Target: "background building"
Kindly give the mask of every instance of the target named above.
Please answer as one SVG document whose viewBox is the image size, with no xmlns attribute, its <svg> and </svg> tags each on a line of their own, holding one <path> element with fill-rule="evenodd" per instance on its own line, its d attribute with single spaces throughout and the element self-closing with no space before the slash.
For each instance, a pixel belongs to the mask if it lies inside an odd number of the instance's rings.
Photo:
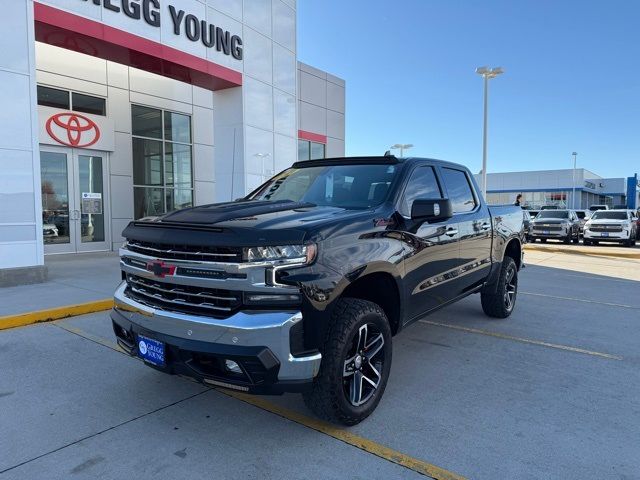
<svg viewBox="0 0 640 480">
<path fill-rule="evenodd" d="M 522 193 L 524 206 L 533 209 L 538 209 L 545 205 L 555 205 L 568 208 L 585 209 L 594 204 L 605 204 L 611 207 L 624 204 L 629 208 L 637 209 L 640 204 L 639 197 L 640 191 L 637 174 L 626 178 L 604 178 L 586 169 L 575 169 L 575 203 L 572 194 L 574 183 L 573 169 L 556 170 L 529 171 L 498 173 L 491 173 L 487 175 L 487 201 L 491 204 L 505 204 L 514 202 L 517 194 Z M 480 175 L 476 175 L 476 182 L 481 183 Z"/>
<path fill-rule="evenodd" d="M 121 230 L 134 219 L 179 208 L 239 198 L 300 158 L 344 155 L 345 81 L 296 60 L 296 0 L 184 0 L 88 2 L 84 0 L 14 0 L 3 6 L 5 30 L 0 53 L 0 100 L 3 105 L 0 130 L 0 283 L 44 279 L 44 254 L 115 250 L 122 243 Z"/>
</svg>

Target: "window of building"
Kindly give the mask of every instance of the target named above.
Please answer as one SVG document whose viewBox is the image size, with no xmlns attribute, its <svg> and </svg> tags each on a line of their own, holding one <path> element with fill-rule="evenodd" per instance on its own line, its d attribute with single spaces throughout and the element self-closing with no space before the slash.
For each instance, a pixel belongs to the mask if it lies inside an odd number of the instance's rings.
<svg viewBox="0 0 640 480">
<path fill-rule="evenodd" d="M 326 157 L 326 147 L 324 143 L 315 142 L 299 139 L 298 142 L 298 160 L 302 161 L 305 160 L 311 160 L 322 159 Z"/>
<path fill-rule="evenodd" d="M 37 88 L 37 100 L 39 105 L 92 114 L 106 116 L 106 99 L 89 95 L 39 85 Z"/>
<path fill-rule="evenodd" d="M 191 117 L 187 115 L 132 104 L 134 210 L 135 219 L 147 216 L 158 215 L 193 205 L 192 144 Z"/>
<path fill-rule="evenodd" d="M 105 116 L 106 114 L 106 99 L 73 92 L 72 95 L 72 104 L 71 109 L 74 111 L 98 115 Z"/>
<path fill-rule="evenodd" d="M 70 96 L 68 91 L 56 89 L 39 85 L 37 88 L 37 97 L 38 105 L 64 109 L 70 109 Z"/>
<path fill-rule="evenodd" d="M 406 216 L 410 216 L 413 203 L 416 199 L 433 199 L 442 198 L 441 190 L 432 167 L 428 166 L 423 166 L 415 169 L 412 173 L 405 189 L 403 200 L 400 207 L 400 213 Z"/>
<path fill-rule="evenodd" d="M 462 213 L 474 210 L 477 204 L 468 178 L 464 171 L 448 168 L 442 168 L 443 178 L 449 197 L 452 203 L 454 213 Z"/>
</svg>

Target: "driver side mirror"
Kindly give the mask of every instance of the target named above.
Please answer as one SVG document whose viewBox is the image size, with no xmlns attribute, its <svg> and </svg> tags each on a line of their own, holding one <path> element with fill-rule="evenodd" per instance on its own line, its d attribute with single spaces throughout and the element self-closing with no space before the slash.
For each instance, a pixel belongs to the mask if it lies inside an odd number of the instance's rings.
<svg viewBox="0 0 640 480">
<path fill-rule="evenodd" d="M 439 221 L 448 219 L 453 216 L 453 209 L 451 201 L 448 199 L 415 199 L 411 208 L 411 218 L 415 220 L 434 221 Z"/>
</svg>

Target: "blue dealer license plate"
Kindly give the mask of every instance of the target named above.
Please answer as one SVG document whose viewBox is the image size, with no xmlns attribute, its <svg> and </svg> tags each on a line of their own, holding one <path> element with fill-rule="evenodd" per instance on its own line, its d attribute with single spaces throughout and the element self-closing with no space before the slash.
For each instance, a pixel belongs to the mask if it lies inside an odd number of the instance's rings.
<svg viewBox="0 0 640 480">
<path fill-rule="evenodd" d="M 147 337 L 142 335 L 137 335 L 138 345 L 138 356 L 142 358 L 145 361 L 158 366 L 164 366 L 165 362 L 165 345 L 164 343 Z"/>
<path fill-rule="evenodd" d="M 605 232 L 601 233 L 601 236 L 604 237 L 608 237 L 609 235 L 609 233 L 608 232 Z"/>
<path fill-rule="evenodd" d="M 551 232 L 549 230 L 543 230 L 543 234 L 547 235 Z"/>
</svg>

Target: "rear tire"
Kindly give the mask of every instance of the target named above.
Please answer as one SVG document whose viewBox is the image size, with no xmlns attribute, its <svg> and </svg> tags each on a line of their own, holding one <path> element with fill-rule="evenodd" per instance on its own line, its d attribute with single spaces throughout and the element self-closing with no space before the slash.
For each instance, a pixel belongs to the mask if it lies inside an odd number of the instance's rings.
<svg viewBox="0 0 640 480">
<path fill-rule="evenodd" d="M 484 313 L 489 316 L 495 318 L 506 318 L 510 316 L 514 309 L 517 297 L 518 283 L 518 271 L 514 260 L 510 257 L 504 257 L 499 277 L 497 288 L 495 293 L 481 293 L 481 302 Z"/>
<path fill-rule="evenodd" d="M 373 302 L 352 298 L 345 298 L 338 301 L 329 324 L 322 350 L 322 360 L 319 372 L 310 391 L 303 393 L 304 402 L 318 417 L 331 422 L 347 425 L 356 425 L 369 416 L 376 408 L 383 395 L 389 375 L 392 357 L 392 337 L 389 322 L 382 308 Z"/>
</svg>

